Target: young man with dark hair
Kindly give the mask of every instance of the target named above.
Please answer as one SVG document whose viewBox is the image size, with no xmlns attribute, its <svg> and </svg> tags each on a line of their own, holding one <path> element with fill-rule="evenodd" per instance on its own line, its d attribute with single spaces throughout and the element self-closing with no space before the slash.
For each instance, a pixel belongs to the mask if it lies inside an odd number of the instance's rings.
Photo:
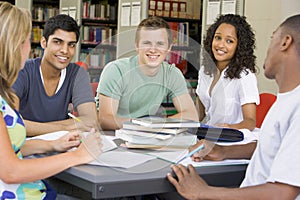
<svg viewBox="0 0 300 200">
<path fill-rule="evenodd" d="M 88 75 L 84 69 L 71 62 L 76 50 L 76 44 L 79 38 L 80 28 L 72 17 L 61 14 L 51 18 L 45 23 L 43 36 L 40 41 L 41 46 L 44 50 L 43 56 L 39 58 L 27 60 L 24 69 L 21 70 L 13 87 L 18 97 L 17 102 L 19 110 L 25 121 L 27 132 L 27 136 L 32 136 L 60 130 L 71 130 L 76 128 L 73 119 L 68 119 L 68 107 L 71 102 L 77 111 L 79 116 L 82 120 L 91 122 L 95 121 L 97 117 L 94 99 Z"/>
<path fill-rule="evenodd" d="M 186 199 L 220 199 L 224 200 L 229 199 L 281 199 L 279 200 L 291 199 L 300 200 L 300 172 L 299 168 L 300 158 L 298 154 L 299 150 L 300 138 L 299 134 L 300 126 L 300 57 L 300 15 L 294 15 L 287 19 L 273 32 L 264 65 L 264 73 L 267 78 L 276 80 L 279 90 L 276 101 L 269 111 L 261 127 L 261 133 L 255 150 L 253 143 L 235 146 L 229 146 L 222 148 L 216 144 L 207 155 L 201 155 L 201 151 L 192 158 L 198 160 L 201 156 L 205 159 L 210 159 L 219 160 L 223 153 L 225 156 L 220 159 L 233 158 L 241 158 L 252 157 L 248 166 L 245 179 L 242 183 L 240 188 L 233 189 L 209 186 L 205 182 L 196 172 L 193 166 L 189 165 L 187 170 L 183 165 L 175 165 L 171 167 L 177 176 L 177 180 L 170 174 L 168 174 L 168 179 L 176 188 L 179 193 Z M 209 147 L 204 143 L 205 147 Z"/>
</svg>

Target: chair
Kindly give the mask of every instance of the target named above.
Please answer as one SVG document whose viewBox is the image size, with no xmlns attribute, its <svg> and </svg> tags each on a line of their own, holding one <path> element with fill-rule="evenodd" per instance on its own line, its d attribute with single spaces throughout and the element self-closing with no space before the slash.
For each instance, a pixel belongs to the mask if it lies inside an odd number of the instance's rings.
<svg viewBox="0 0 300 200">
<path fill-rule="evenodd" d="M 98 82 L 91 82 L 91 85 L 94 96 L 96 97 L 97 92 Z"/>
<path fill-rule="evenodd" d="M 269 93 L 262 93 L 258 96 L 260 96 L 260 104 L 256 106 L 256 127 L 259 128 L 260 128 L 265 117 L 271 106 L 272 106 L 276 99 L 276 95 Z"/>
<path fill-rule="evenodd" d="M 79 66 L 84 68 L 86 71 L 88 69 L 88 65 L 84 62 L 80 61 L 76 61 L 78 62 L 75 62 L 75 64 L 79 65 Z"/>
</svg>

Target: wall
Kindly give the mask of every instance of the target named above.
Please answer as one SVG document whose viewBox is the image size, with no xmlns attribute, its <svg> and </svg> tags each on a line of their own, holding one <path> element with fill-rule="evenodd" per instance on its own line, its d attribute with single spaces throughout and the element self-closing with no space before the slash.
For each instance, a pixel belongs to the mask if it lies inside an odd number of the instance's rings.
<svg viewBox="0 0 300 200">
<path fill-rule="evenodd" d="M 256 45 L 257 47 L 255 53 L 257 57 L 257 66 L 259 70 L 258 76 L 258 86 L 260 92 L 268 92 L 276 94 L 278 90 L 275 80 L 268 80 L 264 75 L 263 65 L 272 32 L 276 29 L 281 22 L 289 16 L 300 12 L 300 1 L 298 0 L 245 0 L 245 15 L 248 21 L 252 26 L 255 32 L 256 36 Z"/>
</svg>

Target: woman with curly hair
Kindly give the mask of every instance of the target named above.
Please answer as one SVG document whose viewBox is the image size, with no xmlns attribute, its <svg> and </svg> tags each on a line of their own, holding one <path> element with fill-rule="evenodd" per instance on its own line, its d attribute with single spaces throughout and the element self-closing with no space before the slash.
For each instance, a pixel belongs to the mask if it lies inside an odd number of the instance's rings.
<svg viewBox="0 0 300 200">
<path fill-rule="evenodd" d="M 254 54 L 255 42 L 255 37 L 251 27 L 247 22 L 245 17 L 232 14 L 228 14 L 219 16 L 214 23 L 208 28 L 204 44 L 204 49 L 207 54 L 202 56 L 202 66 L 199 71 L 199 75 L 198 84 L 196 92 L 198 96 L 197 101 L 199 113 L 200 121 L 207 117 L 206 124 L 239 129 L 246 128 L 250 130 L 254 130 L 256 123 L 256 104 L 259 104 L 259 94 L 257 86 L 257 80 L 255 75 L 256 71 L 255 67 L 256 57 Z"/>
</svg>

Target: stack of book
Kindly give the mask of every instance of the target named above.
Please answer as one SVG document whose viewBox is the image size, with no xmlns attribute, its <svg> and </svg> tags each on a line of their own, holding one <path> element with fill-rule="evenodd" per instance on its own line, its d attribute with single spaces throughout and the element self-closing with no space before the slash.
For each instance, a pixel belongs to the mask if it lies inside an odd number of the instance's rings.
<svg viewBox="0 0 300 200">
<path fill-rule="evenodd" d="M 151 149 L 164 148 L 187 148 L 195 144 L 197 140 L 197 136 L 188 132 L 188 128 L 195 127 L 199 127 L 200 123 L 198 122 L 187 120 L 172 119 L 168 118 L 149 117 L 143 118 L 134 119 L 130 122 L 125 122 L 122 129 L 116 130 L 116 137 L 117 137 L 125 141 L 126 146 L 129 148 L 147 148 Z"/>
</svg>

